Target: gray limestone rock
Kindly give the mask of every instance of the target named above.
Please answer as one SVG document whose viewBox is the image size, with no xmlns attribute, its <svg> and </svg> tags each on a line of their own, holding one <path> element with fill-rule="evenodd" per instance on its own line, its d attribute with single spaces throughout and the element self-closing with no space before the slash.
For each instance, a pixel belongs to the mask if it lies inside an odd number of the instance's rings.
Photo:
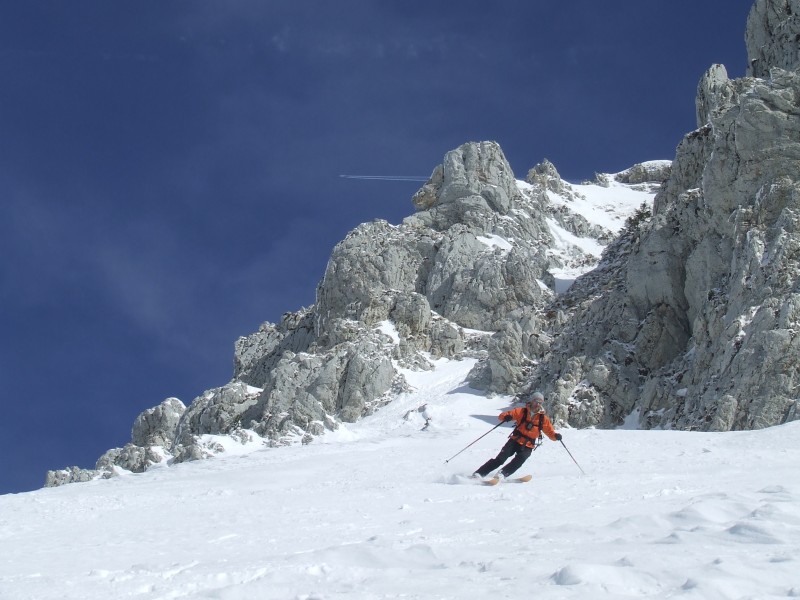
<svg viewBox="0 0 800 600">
<path fill-rule="evenodd" d="M 672 163 L 669 161 L 650 161 L 637 164 L 615 175 L 614 178 L 618 182 L 631 185 L 644 184 L 655 184 L 660 185 L 669 178 L 672 168 Z"/>
<path fill-rule="evenodd" d="M 796 20 L 800 6 L 795 2 L 757 0 L 749 18 L 747 37 L 754 77 L 729 81 L 723 67 L 714 65 L 700 81 L 697 100 L 699 129 L 687 135 L 678 150 L 668 179 L 655 201 L 654 216 L 610 246 L 599 269 L 583 278 L 559 301 L 567 316 L 552 332 L 554 340 L 547 356 L 536 368 L 531 382 L 552 392 L 554 411 L 576 426 L 614 426 L 636 410 L 641 425 L 710 430 L 747 429 L 779 424 L 796 417 L 800 372 L 794 367 L 800 360 L 795 339 L 797 295 L 800 207 L 800 75 L 793 70 L 797 65 Z"/>
<path fill-rule="evenodd" d="M 418 210 L 423 207 L 429 209 L 454 203 L 467 198 L 483 198 L 489 209 L 505 215 L 511 208 L 513 200 L 518 194 L 513 173 L 497 142 L 482 142 L 465 144 L 445 155 L 443 165 L 435 170 L 431 180 L 422 190 L 434 189 L 435 201 L 419 202 L 419 193 L 411 200 Z"/>
<path fill-rule="evenodd" d="M 64 469 L 47 471 L 44 487 L 55 487 L 71 483 L 75 483 L 86 482 L 102 478 L 106 478 L 106 474 L 100 471 L 80 468 L 76 466 L 72 466 Z"/>
<path fill-rule="evenodd" d="M 155 446 L 170 447 L 175 439 L 175 432 L 179 422 L 186 409 L 185 405 L 178 398 L 169 398 L 157 406 L 146 410 L 139 415 L 134 422 L 131 434 L 131 441 L 133 445 L 142 447 Z"/>
<path fill-rule="evenodd" d="M 800 45 L 797 40 L 800 35 L 800 0 L 755 0 L 748 17 L 745 38 L 748 56 L 748 76 L 768 79 L 771 68 L 775 67 L 785 70 L 795 70 L 800 64 Z"/>
<path fill-rule="evenodd" d="M 98 460 L 95 468 L 98 472 L 102 472 L 106 476 L 110 476 L 114 474 L 115 466 L 131 472 L 141 473 L 147 470 L 151 466 L 159 463 L 165 460 L 165 455 L 154 448 L 138 446 L 134 444 L 127 444 L 122 448 L 118 448 L 112 449 L 103 454 Z"/>
<path fill-rule="evenodd" d="M 193 436 L 208 434 L 223 434 L 242 428 L 242 416 L 252 406 L 256 404 L 256 399 L 260 390 L 249 386 L 242 381 L 233 381 L 222 387 L 209 390 L 193 401 L 183 413 L 175 430 L 174 445 L 190 445 L 193 441 Z"/>
<path fill-rule="evenodd" d="M 487 349 L 487 366 L 491 376 L 488 382 L 487 390 L 501 393 L 516 388 L 524 378 L 526 363 L 523 345 L 523 334 L 521 326 L 513 321 L 506 321 L 502 329 L 490 337 Z"/>
<path fill-rule="evenodd" d="M 494 142 L 469 142 L 446 154 L 443 163 L 434 170 L 430 180 L 412 197 L 412 202 L 418 213 L 405 222 L 440 231 L 444 231 L 459 223 L 481 230 L 486 230 L 501 217 L 508 214 L 519 204 L 520 196 L 514 175 L 498 144 Z"/>
<path fill-rule="evenodd" d="M 261 325 L 258 331 L 247 336 L 240 337 L 235 343 L 233 379 L 244 382 L 255 387 L 263 387 L 269 373 L 285 351 L 297 353 L 306 351 L 315 342 L 314 329 L 315 312 L 309 309 L 302 309 L 296 312 L 285 313 L 278 325 L 267 322 Z"/>
<path fill-rule="evenodd" d="M 734 96 L 736 92 L 734 84 L 730 81 L 724 65 L 714 64 L 702 77 L 697 89 L 696 102 L 697 128 L 702 127 L 710 123 L 711 117 L 719 110 L 731 104 L 734 100 Z"/>
<path fill-rule="evenodd" d="M 549 161 L 545 159 L 542 163 L 536 165 L 528 171 L 526 178 L 527 182 L 544 190 L 548 190 L 554 193 L 563 195 L 571 193 L 568 187 L 562 179 L 555 166 Z"/>
<path fill-rule="evenodd" d="M 318 286 L 315 310 L 315 332 L 320 346 L 329 347 L 338 343 L 336 338 L 331 339 L 333 323 L 338 319 L 345 319 L 370 326 L 387 319 L 394 308 L 398 294 L 410 294 L 422 287 L 419 280 L 429 267 L 435 253 L 436 243 L 441 237 L 437 232 L 420 230 L 410 235 L 405 226 L 394 226 L 383 220 L 360 225 L 335 247 L 328 263 L 323 279 Z"/>
</svg>

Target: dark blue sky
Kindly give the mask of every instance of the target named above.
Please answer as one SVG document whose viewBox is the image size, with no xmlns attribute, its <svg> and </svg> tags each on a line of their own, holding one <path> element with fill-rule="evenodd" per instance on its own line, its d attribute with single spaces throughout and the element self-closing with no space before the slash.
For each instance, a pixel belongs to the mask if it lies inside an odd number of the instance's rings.
<svg viewBox="0 0 800 600">
<path fill-rule="evenodd" d="M 128 443 L 134 417 L 172 395 L 186 402 L 231 380 L 234 340 L 311 303 L 332 247 L 359 223 L 380 217 L 396 223 L 414 211 L 409 200 L 420 184 L 341 179 L 340 174 L 428 176 L 446 152 L 467 141 L 498 140 L 518 177 L 547 157 L 567 180 L 580 180 L 652 159 L 671 159 L 681 136 L 695 128 L 694 96 L 699 78 L 712 63 L 724 63 L 731 77 L 744 76 L 746 57 L 743 35 L 751 0 L 480 1 L 340 0 L 334 2 L 291 0 L 82 0 L 77 2 L 28 0 L 0 4 L 0 454 L 0 494 L 40 488 L 47 470 L 73 465 L 90 468 L 105 450 Z"/>
</svg>

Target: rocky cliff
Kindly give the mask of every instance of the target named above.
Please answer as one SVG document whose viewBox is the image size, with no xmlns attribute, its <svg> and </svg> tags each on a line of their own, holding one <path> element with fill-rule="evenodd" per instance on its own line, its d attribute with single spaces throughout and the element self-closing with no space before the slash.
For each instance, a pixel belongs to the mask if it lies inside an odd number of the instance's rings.
<svg viewBox="0 0 800 600">
<path fill-rule="evenodd" d="M 746 36 L 751 77 L 730 81 L 723 65 L 713 65 L 699 82 L 697 99 L 698 129 L 687 134 L 677 150 L 671 174 L 656 199 L 653 219 L 634 232 L 628 232 L 606 255 L 604 265 L 556 302 L 569 314 L 565 323 L 550 331 L 555 343 L 533 373 L 532 384 L 548 391 L 557 417 L 576 426 L 614 426 L 633 413 L 640 425 L 721 431 L 765 427 L 798 418 L 798 339 L 800 212 L 800 84 L 798 46 L 800 1 L 758 0 L 750 12 Z"/>
<path fill-rule="evenodd" d="M 119 469 L 141 472 L 157 462 L 200 459 L 225 450 L 219 436 L 242 443 L 288 444 L 305 441 L 373 411 L 406 387 L 403 369 L 431 369 L 436 358 L 479 358 L 469 383 L 486 393 L 515 393 L 535 387 L 546 392 L 550 411 L 562 425 L 611 427 L 633 417 L 643 427 L 725 430 L 770 426 L 797 417 L 798 341 L 800 234 L 800 164 L 800 80 L 796 41 L 800 0 L 756 0 L 748 20 L 746 38 L 750 58 L 749 77 L 730 81 L 723 65 L 713 65 L 699 82 L 697 98 L 698 129 L 685 136 L 672 163 L 643 163 L 616 175 L 597 176 L 590 189 L 604 189 L 613 197 L 635 194 L 625 223 L 592 222 L 580 209 L 589 187 L 565 183 L 548 161 L 533 167 L 522 182 L 515 177 L 499 146 L 493 142 L 468 143 L 450 152 L 411 200 L 416 212 L 397 226 L 380 220 L 358 226 L 333 250 L 313 306 L 285 314 L 279 324 L 267 323 L 235 343 L 233 380 L 185 405 L 173 397 L 136 418 L 130 444 L 107 452 L 92 471 L 74 468 L 48 473 L 47 486 L 109 476 Z"/>
</svg>

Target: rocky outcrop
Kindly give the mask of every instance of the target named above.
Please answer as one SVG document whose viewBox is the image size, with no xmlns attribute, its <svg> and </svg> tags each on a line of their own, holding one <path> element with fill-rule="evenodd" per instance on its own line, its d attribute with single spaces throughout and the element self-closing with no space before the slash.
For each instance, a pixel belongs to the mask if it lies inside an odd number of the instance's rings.
<svg viewBox="0 0 800 600">
<path fill-rule="evenodd" d="M 131 443 L 141 447 L 156 446 L 169 447 L 175 438 L 175 433 L 181 418 L 186 410 L 185 404 L 176 398 L 168 398 L 156 407 L 144 411 L 135 420 L 131 434 Z"/>
<path fill-rule="evenodd" d="M 236 341 L 234 349 L 234 365 L 233 380 L 243 382 L 255 387 L 263 387 L 271 371 L 286 352 L 299 353 L 307 351 L 315 341 L 314 330 L 315 312 L 309 309 L 302 309 L 296 312 L 285 313 L 279 324 L 263 323 L 257 332 L 241 337 Z"/>
<path fill-rule="evenodd" d="M 489 211 L 504 215 L 512 209 L 519 194 L 511 168 L 495 142 L 467 143 L 458 149 L 447 153 L 442 164 L 435 169 L 430 179 L 412 198 L 413 207 L 425 214 L 427 223 L 446 228 L 457 222 L 469 223 L 474 218 L 478 224 L 484 223 Z"/>
<path fill-rule="evenodd" d="M 159 405 L 144 411 L 135 419 L 131 434 L 131 442 L 120 448 L 113 448 L 104 453 L 96 463 L 94 469 L 84 469 L 73 467 L 47 472 L 45 480 L 45 487 L 52 487 L 74 482 L 82 482 L 112 477 L 120 469 L 139 474 L 154 465 L 165 461 L 172 456 L 166 451 L 173 446 L 179 422 L 187 407 L 177 398 L 168 398 Z"/>
<path fill-rule="evenodd" d="M 567 195 L 571 193 L 569 186 L 563 181 L 555 166 L 548 160 L 544 160 L 543 162 L 536 165 L 528 171 L 525 181 L 543 191 L 550 191 L 556 194 L 563 195 Z"/>
<path fill-rule="evenodd" d="M 570 314 L 545 360 L 540 363 L 531 381 L 550 390 L 556 414 L 576 426 L 615 426 L 633 412 L 641 425 L 724 431 L 775 425 L 797 417 L 798 351 L 796 310 L 800 271 L 794 248 L 800 247 L 797 227 L 800 216 L 800 75 L 793 70 L 797 65 L 795 29 L 800 2 L 758 0 L 750 13 L 747 37 L 754 77 L 731 81 L 722 66 L 713 65 L 698 84 L 698 130 L 688 134 L 679 147 L 670 175 L 655 202 L 654 218 L 626 234 L 606 252 L 604 267 L 578 284 L 560 303 Z"/>
<path fill-rule="evenodd" d="M 552 244 L 544 207 L 520 192 L 512 171 L 496 142 L 468 143 L 446 155 L 443 162 L 412 200 L 418 211 L 397 227 L 381 221 L 360 225 L 335 248 L 317 293 L 315 334 L 322 345 L 333 346 L 344 337 L 354 321 L 369 327 L 388 320 L 399 332 L 398 347 L 393 350 L 393 359 L 402 361 L 421 351 L 445 357 L 464 348 L 464 341 L 453 336 L 461 327 L 494 333 L 500 331 L 511 316 L 540 309 L 553 295 L 546 285 L 550 260 L 543 250 Z M 501 381 L 487 381 L 488 388 L 505 389 L 509 383 L 504 377 Z"/>
<path fill-rule="evenodd" d="M 614 175 L 614 179 L 618 182 L 631 185 L 654 185 L 659 186 L 668 179 L 671 173 L 672 167 L 670 161 L 648 161 L 648 162 L 637 164 L 632 167 Z"/>
<path fill-rule="evenodd" d="M 261 390 L 249 386 L 241 381 L 233 381 L 225 386 L 210 390 L 194 400 L 181 416 L 173 431 L 171 443 L 167 445 L 171 453 L 180 456 L 191 456 L 197 453 L 192 447 L 198 445 L 198 438 L 207 434 L 215 435 L 229 433 L 243 428 L 243 417 L 257 401 L 256 399 Z"/>
<path fill-rule="evenodd" d="M 697 120 L 697 127 L 700 128 L 710 124 L 712 117 L 717 117 L 720 110 L 724 110 L 736 101 L 735 94 L 736 94 L 735 83 L 730 80 L 724 65 L 716 64 L 707 70 L 699 82 L 695 101 Z"/>
<path fill-rule="evenodd" d="M 745 39 L 748 56 L 748 77 L 769 78 L 770 70 L 776 68 L 783 70 L 795 70 L 800 63 L 800 45 L 797 40 L 800 35 L 800 12 L 797 0 L 756 0 L 748 17 Z"/>
<path fill-rule="evenodd" d="M 63 469 L 48 471 L 45 477 L 44 487 L 54 487 L 70 483 L 88 482 L 102 477 L 103 473 L 99 471 L 84 469 L 74 466 Z"/>
</svg>

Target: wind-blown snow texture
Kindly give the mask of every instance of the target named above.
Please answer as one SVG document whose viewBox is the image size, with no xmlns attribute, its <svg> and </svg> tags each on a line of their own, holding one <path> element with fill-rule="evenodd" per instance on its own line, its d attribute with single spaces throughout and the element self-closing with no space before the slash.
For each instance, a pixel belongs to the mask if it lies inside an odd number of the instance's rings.
<svg viewBox="0 0 800 600">
<path fill-rule="evenodd" d="M 575 599 L 620 598 L 768 599 L 800 596 L 800 480 L 796 463 L 800 452 L 800 421 L 758 431 L 723 433 L 616 430 L 563 430 L 564 442 L 588 475 L 584 477 L 560 444 L 546 441 L 519 473 L 534 473 L 531 484 L 482 487 L 466 476 L 502 446 L 509 429 L 498 428 L 448 463 L 447 459 L 495 425 L 497 413 L 508 406 L 509 397 L 484 398 L 462 384 L 473 361 L 438 362 L 435 372 L 405 373 L 415 388 L 372 416 L 320 437 L 309 445 L 269 449 L 241 444 L 215 459 L 154 468 L 144 473 L 0 497 L 0 599 L 98 600 L 207 598 L 244 599 L 522 598 Z"/>
</svg>

